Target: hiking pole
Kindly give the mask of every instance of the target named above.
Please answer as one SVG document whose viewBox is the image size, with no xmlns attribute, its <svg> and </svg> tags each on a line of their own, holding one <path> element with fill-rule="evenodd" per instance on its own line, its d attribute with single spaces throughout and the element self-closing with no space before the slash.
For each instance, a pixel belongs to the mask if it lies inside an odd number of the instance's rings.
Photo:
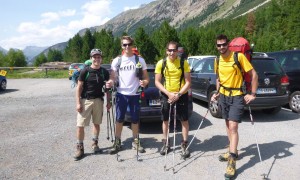
<svg viewBox="0 0 300 180">
<path fill-rule="evenodd" d="M 138 92 L 140 93 L 139 104 L 139 116 L 138 123 L 138 127 L 137 140 L 138 138 L 136 153 L 137 153 L 136 156 L 137 161 L 141 161 L 139 158 L 139 149 L 140 141 L 139 137 L 140 125 L 140 114 L 141 102 L 143 90 L 143 87 L 140 86 Z"/>
<path fill-rule="evenodd" d="M 201 122 L 198 127 L 192 139 L 186 149 L 187 150 L 189 148 L 197 134 L 197 133 L 201 126 L 209 111 L 209 108 L 208 108 L 205 115 L 202 119 Z"/>
<path fill-rule="evenodd" d="M 169 131 L 170 127 L 171 115 L 172 105 L 170 102 L 170 106 L 169 109 L 170 107 L 169 111 L 168 126 L 167 134 L 166 145 L 167 147 L 169 144 Z M 165 150 L 165 160 L 164 171 L 166 171 L 167 156 L 168 146 Z"/>
<path fill-rule="evenodd" d="M 110 138 L 109 133 L 109 128 L 110 116 L 110 112 L 107 108 L 107 140 L 111 139 Z"/>
<path fill-rule="evenodd" d="M 110 115 L 110 111 L 107 107 L 107 140 L 111 139 L 110 138 L 109 135 L 109 123 L 111 120 Z M 109 89 L 108 87 L 107 89 L 105 84 L 103 88 L 105 93 L 106 93 L 106 97 L 108 97 L 109 93 L 108 95 L 109 91 Z M 103 82 L 106 83 L 106 81 Z"/>
<path fill-rule="evenodd" d="M 251 122 L 251 123 L 253 126 L 253 131 L 255 136 L 256 144 L 257 148 L 260 161 L 261 165 L 262 164 L 263 166 L 262 161 L 261 155 L 258 143 L 256 134 L 255 127 L 253 119 L 251 109 L 249 104 L 248 106 L 249 110 L 249 114 Z M 262 174 L 261 176 L 263 176 L 263 179 L 266 179 L 266 174 Z"/>
<path fill-rule="evenodd" d="M 112 138 L 112 142 L 114 142 L 113 138 L 115 138 L 115 117 L 116 119 L 114 111 L 115 105 L 115 98 L 113 94 L 114 94 L 113 91 L 114 88 L 110 88 L 111 98 L 111 104 L 112 118 L 112 126 L 113 124 L 111 131 L 113 131 L 113 133 L 110 133 L 114 135 Z"/>
<path fill-rule="evenodd" d="M 176 104 L 177 104 L 175 101 L 174 110 L 174 122 L 173 137 L 174 135 L 173 140 L 173 169 L 172 167 L 173 171 L 173 174 L 175 174 L 175 164 L 174 166 L 175 158 L 175 150 L 176 136 Z"/>
</svg>

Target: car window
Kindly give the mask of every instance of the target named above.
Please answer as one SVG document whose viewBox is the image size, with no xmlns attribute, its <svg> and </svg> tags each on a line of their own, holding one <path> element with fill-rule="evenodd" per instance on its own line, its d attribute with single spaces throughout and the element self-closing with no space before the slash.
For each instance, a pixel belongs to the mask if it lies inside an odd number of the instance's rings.
<svg viewBox="0 0 300 180">
<path fill-rule="evenodd" d="M 209 58 L 211 59 L 206 59 L 204 60 L 205 62 L 202 69 L 202 73 L 214 73 L 214 58 Z"/>
<path fill-rule="evenodd" d="M 279 63 L 274 59 L 253 59 L 251 62 L 258 75 L 259 76 L 263 76 L 263 74 L 267 73 L 278 74 L 282 74 L 283 72 Z"/>
<path fill-rule="evenodd" d="M 152 69 L 147 69 L 149 79 L 150 79 L 148 86 L 151 87 L 155 87 L 155 78 L 154 80 L 155 74 L 154 73 L 155 69 L 151 68 Z"/>
<path fill-rule="evenodd" d="M 197 62 L 193 68 L 194 72 L 194 73 L 198 73 L 202 72 L 203 64 L 204 66 L 205 61 L 200 60 L 200 61 Z"/>
<path fill-rule="evenodd" d="M 300 68 L 300 52 L 295 53 L 297 52 L 293 53 L 291 53 L 289 59 L 282 64 L 282 68 L 283 67 L 285 71 L 290 71 L 299 70 Z"/>
</svg>

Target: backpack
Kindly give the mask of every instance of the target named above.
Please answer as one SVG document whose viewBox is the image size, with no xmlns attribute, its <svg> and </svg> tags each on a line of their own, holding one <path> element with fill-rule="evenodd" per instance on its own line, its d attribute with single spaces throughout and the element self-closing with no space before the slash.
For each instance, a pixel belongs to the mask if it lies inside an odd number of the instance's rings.
<svg viewBox="0 0 300 180">
<path fill-rule="evenodd" d="M 251 79 L 250 75 L 243 70 L 240 63 L 238 59 L 238 53 L 243 53 L 250 62 L 251 62 L 252 56 L 252 50 L 249 43 L 245 38 L 241 37 L 236 37 L 238 38 L 234 38 L 229 44 L 229 50 L 234 52 L 234 60 L 233 69 L 235 64 L 236 65 L 243 75 L 243 83 L 242 87 L 238 88 L 225 87 L 220 84 L 225 90 L 229 90 L 230 92 L 233 90 L 239 90 L 243 92 L 244 94 L 247 92 L 251 91 Z M 217 65 L 217 70 L 216 72 L 218 73 L 219 58 L 216 59 Z"/>
<path fill-rule="evenodd" d="M 77 68 L 73 73 L 71 78 L 72 82 L 71 88 L 72 88 L 76 87 L 78 83 L 78 79 L 81 71 L 83 69 L 78 70 Z M 89 76 L 90 73 L 89 68 L 91 66 L 86 65 L 85 68 L 88 68 L 87 73 L 85 78 L 85 82 Z M 101 71 L 100 75 L 104 80 L 104 75 L 103 70 L 102 68 Z"/>
<path fill-rule="evenodd" d="M 181 74 L 180 81 L 180 86 L 179 86 L 181 89 L 181 83 L 183 79 L 184 81 L 184 57 L 182 56 L 180 56 L 180 68 L 182 72 Z M 165 78 L 164 73 L 165 68 L 169 68 L 166 66 L 166 58 L 164 58 L 162 64 L 161 72 L 162 76 L 162 78 L 165 82 Z"/>
</svg>

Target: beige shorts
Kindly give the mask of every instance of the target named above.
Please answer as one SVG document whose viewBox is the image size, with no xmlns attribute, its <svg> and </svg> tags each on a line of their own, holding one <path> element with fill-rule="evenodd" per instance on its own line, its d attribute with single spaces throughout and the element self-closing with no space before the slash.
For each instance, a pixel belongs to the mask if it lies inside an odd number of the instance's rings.
<svg viewBox="0 0 300 180">
<path fill-rule="evenodd" d="M 83 106 L 83 110 L 82 112 L 77 114 L 77 126 L 80 127 L 89 126 L 89 124 L 92 117 L 92 122 L 95 124 L 100 124 L 102 123 L 103 111 L 103 101 L 101 98 L 97 98 L 95 99 L 88 99 L 90 100 L 84 99 L 80 99 L 80 102 Z"/>
</svg>

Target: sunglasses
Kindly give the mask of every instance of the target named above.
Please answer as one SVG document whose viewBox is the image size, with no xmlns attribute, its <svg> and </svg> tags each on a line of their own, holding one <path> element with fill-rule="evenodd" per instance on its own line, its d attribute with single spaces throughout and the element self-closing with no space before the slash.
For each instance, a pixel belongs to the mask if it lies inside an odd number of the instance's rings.
<svg viewBox="0 0 300 180">
<path fill-rule="evenodd" d="M 132 46 L 132 43 L 127 43 L 129 44 L 122 44 L 123 47 L 130 46 Z"/>
<path fill-rule="evenodd" d="M 177 49 L 167 49 L 168 52 L 177 52 Z"/>
<path fill-rule="evenodd" d="M 219 47 L 223 46 L 224 47 L 228 45 L 227 41 L 226 43 L 220 44 L 216 44 L 217 47 Z"/>
</svg>

